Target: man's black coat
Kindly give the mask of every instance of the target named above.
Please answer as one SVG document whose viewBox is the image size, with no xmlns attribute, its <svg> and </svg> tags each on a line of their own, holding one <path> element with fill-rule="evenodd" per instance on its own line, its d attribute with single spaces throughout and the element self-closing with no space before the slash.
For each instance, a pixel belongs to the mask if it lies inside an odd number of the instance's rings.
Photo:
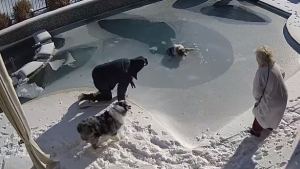
<svg viewBox="0 0 300 169">
<path fill-rule="evenodd" d="M 129 59 L 123 58 L 124 59 L 119 59 L 106 63 L 96 66 L 92 72 L 92 76 L 94 83 L 95 87 L 101 92 L 106 93 L 109 91 L 113 90 L 118 83 L 117 94 L 118 100 L 125 100 L 125 96 L 129 82 L 134 88 L 135 86 L 132 80 L 132 78 L 138 79 L 137 78 L 137 74 L 142 68 L 148 64 L 148 63 L 147 59 L 142 56 L 140 56 L 133 59 Z"/>
</svg>

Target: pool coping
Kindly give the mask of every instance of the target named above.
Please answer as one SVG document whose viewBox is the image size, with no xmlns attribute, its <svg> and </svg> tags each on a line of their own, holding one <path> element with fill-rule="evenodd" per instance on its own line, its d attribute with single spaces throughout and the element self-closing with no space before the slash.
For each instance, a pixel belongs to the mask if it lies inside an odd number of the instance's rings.
<svg viewBox="0 0 300 169">
<path fill-rule="evenodd" d="M 50 31 L 78 22 L 92 18 L 99 15 L 111 12 L 117 10 L 129 8 L 133 9 L 139 5 L 139 7 L 150 4 L 161 0 L 113 0 L 115 1 L 107 0 L 85 0 L 60 8 L 56 10 L 47 12 L 19 23 L 18 23 L 0 31 L 0 44 L 1 48 L 5 48 L 5 47 L 32 36 L 32 34 L 39 30 L 44 29 L 50 32 Z"/>
<path fill-rule="evenodd" d="M 294 41 L 296 41 L 300 46 L 300 25 L 299 20 L 300 22 L 300 16 L 297 14 L 292 14 L 287 20 L 286 25 L 285 23 L 287 30 L 287 31 Z M 300 11 L 300 10 L 298 11 L 299 13 Z"/>
<path fill-rule="evenodd" d="M 275 10 L 275 12 L 279 12 L 282 16 L 287 18 L 287 20 L 284 26 L 286 29 L 291 38 L 299 45 L 300 45 L 300 23 L 299 26 L 295 25 L 300 18 L 299 16 L 300 12 L 300 6 L 299 6 L 293 11 L 287 11 L 280 7 L 280 5 L 272 4 L 270 2 L 269 4 L 267 0 L 259 0 L 259 4 L 269 9 Z"/>
</svg>

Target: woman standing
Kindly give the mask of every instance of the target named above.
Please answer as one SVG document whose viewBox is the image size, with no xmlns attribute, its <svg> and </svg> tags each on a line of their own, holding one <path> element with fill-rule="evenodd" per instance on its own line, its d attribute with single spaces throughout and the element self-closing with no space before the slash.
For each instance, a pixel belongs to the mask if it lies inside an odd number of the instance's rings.
<svg viewBox="0 0 300 169">
<path fill-rule="evenodd" d="M 257 49 L 255 53 L 256 55 L 256 60 L 259 66 L 254 79 L 253 86 L 253 95 L 256 101 L 255 105 L 253 109 L 253 113 L 255 117 L 252 128 L 250 131 L 251 134 L 260 137 L 260 134 L 263 129 L 267 129 L 272 130 L 277 128 L 283 116 L 287 103 L 288 98 L 288 94 L 286 86 L 283 79 L 285 75 L 284 71 L 281 70 L 280 66 L 276 64 L 273 58 L 273 54 L 271 50 L 266 46 L 262 46 Z"/>
</svg>

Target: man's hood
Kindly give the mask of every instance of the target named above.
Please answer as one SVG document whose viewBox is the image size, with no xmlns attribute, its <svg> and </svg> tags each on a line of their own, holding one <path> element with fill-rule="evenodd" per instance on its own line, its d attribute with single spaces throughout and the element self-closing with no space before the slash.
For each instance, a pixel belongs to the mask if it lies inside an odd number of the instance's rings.
<svg viewBox="0 0 300 169">
<path fill-rule="evenodd" d="M 145 57 L 141 56 L 131 59 L 130 60 L 130 64 L 129 71 L 134 78 L 137 79 L 137 74 L 143 67 L 148 65 L 148 61 Z"/>
</svg>

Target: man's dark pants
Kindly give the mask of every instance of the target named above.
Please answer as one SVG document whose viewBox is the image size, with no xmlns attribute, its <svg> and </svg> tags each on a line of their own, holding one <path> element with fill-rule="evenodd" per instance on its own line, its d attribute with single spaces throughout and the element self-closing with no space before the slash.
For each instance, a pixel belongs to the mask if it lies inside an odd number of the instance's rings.
<svg viewBox="0 0 300 169">
<path fill-rule="evenodd" d="M 87 94 L 83 94 L 83 96 L 82 100 L 91 100 L 104 101 L 108 101 L 112 100 L 112 91 L 115 86 L 111 86 L 107 83 L 103 82 L 101 83 L 97 82 L 99 83 L 94 83 L 95 86 L 98 90 L 98 92 L 94 93 Z"/>
</svg>

